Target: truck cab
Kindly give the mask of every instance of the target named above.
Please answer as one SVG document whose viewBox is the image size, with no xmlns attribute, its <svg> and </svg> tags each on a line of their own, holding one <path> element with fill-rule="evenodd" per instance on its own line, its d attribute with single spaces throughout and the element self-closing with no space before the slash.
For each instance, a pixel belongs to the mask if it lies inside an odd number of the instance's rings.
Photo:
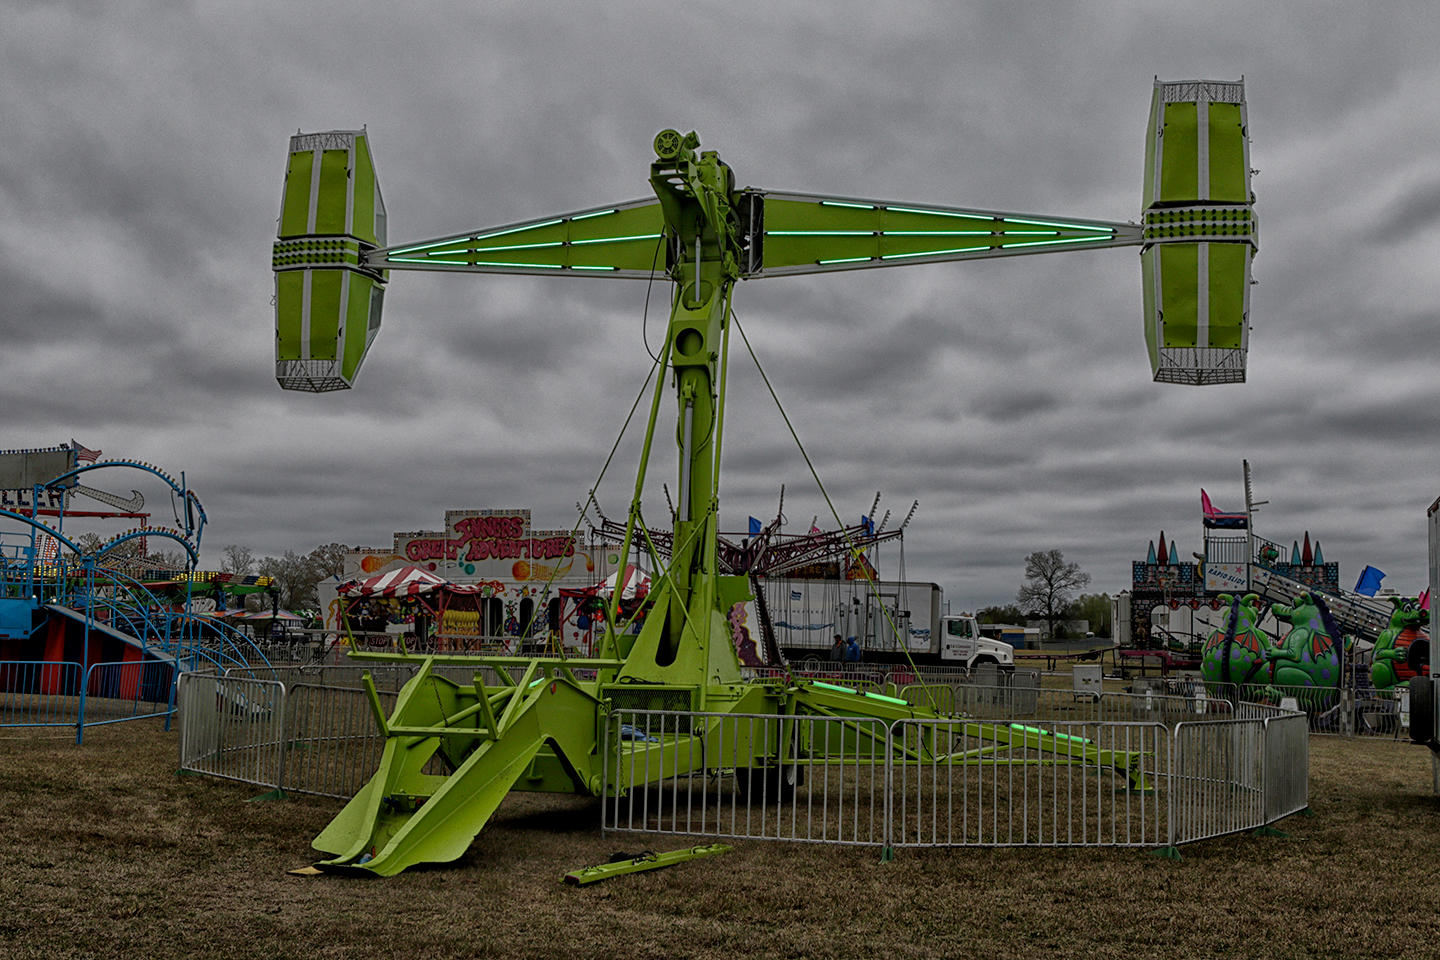
<svg viewBox="0 0 1440 960">
<path fill-rule="evenodd" d="M 969 672 L 973 672 L 980 665 L 990 663 L 1007 672 L 1014 668 L 1013 648 L 1010 644 L 983 635 L 974 616 L 966 614 L 942 616 L 940 656 L 943 663 L 963 666 Z"/>
</svg>

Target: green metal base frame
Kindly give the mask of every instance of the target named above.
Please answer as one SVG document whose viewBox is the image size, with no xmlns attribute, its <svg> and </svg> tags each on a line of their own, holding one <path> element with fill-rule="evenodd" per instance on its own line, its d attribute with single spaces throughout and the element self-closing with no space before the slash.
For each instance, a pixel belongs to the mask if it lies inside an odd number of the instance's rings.
<svg viewBox="0 0 1440 960">
<path fill-rule="evenodd" d="M 729 845 L 714 843 L 655 854 L 648 851 L 630 858 L 574 870 L 564 875 L 563 881 L 570 885 L 584 885 L 618 876 L 667 867 L 703 857 L 728 852 L 732 849 Z"/>
</svg>

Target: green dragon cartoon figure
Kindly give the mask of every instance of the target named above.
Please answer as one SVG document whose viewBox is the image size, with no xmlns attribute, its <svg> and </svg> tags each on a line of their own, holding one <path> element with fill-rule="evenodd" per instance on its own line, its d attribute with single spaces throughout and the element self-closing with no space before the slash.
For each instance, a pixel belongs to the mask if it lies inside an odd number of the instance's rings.
<svg viewBox="0 0 1440 960">
<path fill-rule="evenodd" d="M 1200 668 L 1203 679 L 1208 683 L 1230 683 L 1242 686 L 1251 683 L 1268 683 L 1270 679 L 1269 663 L 1266 658 L 1266 650 L 1270 646 L 1268 637 L 1260 628 L 1259 596 L 1252 593 L 1239 597 L 1229 594 L 1219 594 L 1217 598 L 1229 607 L 1226 625 L 1211 632 L 1205 641 Z"/>
<path fill-rule="evenodd" d="M 1428 625 L 1429 611 L 1419 608 L 1416 600 L 1396 597 L 1390 599 L 1394 608 L 1389 623 L 1376 640 L 1370 672 L 1373 684 L 1380 691 L 1408 683 L 1412 678 L 1429 672 L 1427 655 L 1418 666 L 1411 661 L 1412 653 L 1423 649 L 1428 655 L 1428 636 L 1421 628 Z M 1423 648 L 1415 641 L 1423 641 Z"/>
<path fill-rule="evenodd" d="M 1266 659 L 1271 663 L 1271 684 L 1280 690 L 1270 691 L 1276 696 L 1284 696 L 1285 688 L 1308 687 L 1333 689 L 1338 686 L 1340 675 L 1339 651 L 1325 624 L 1320 600 L 1309 592 L 1298 594 L 1293 605 L 1274 604 L 1272 610 L 1278 619 L 1287 620 L 1292 627 L 1284 638 L 1266 652 Z"/>
</svg>

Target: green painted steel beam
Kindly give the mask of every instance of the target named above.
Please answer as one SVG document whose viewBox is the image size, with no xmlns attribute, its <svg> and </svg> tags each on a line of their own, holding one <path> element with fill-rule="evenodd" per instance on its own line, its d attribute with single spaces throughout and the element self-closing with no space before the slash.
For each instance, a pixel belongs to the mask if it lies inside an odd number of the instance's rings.
<svg viewBox="0 0 1440 960">
<path fill-rule="evenodd" d="M 645 852 L 625 859 L 583 868 L 566 873 L 563 878 L 565 883 L 572 885 L 583 885 L 619 876 L 672 866 L 700 858 L 729 852 L 732 848 L 727 844 L 714 843 L 659 853 Z"/>
</svg>

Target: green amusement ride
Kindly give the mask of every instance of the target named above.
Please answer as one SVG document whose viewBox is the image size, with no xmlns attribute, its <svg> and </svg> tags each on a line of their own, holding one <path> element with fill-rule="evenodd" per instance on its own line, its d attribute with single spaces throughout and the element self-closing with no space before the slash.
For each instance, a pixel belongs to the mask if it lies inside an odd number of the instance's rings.
<svg viewBox="0 0 1440 960">
<path fill-rule="evenodd" d="M 286 390 L 322 391 L 350 388 L 379 327 L 384 286 L 392 269 L 651 279 L 662 271 L 674 284 L 664 352 L 675 397 L 679 479 L 670 564 L 656 579 L 638 636 L 615 628 L 618 591 L 598 657 L 579 659 L 351 653 L 357 660 L 410 660 L 418 669 L 386 714 L 368 674 L 364 680 L 385 745 L 378 771 L 313 842 L 328 866 L 391 875 L 417 863 L 458 859 L 511 789 L 618 795 L 644 787 L 649 771 L 682 772 L 718 731 L 714 718 L 742 714 L 777 718 L 745 744 L 725 743 L 740 783 L 763 783 L 778 793 L 800 780 L 811 745 L 784 728 L 785 717 L 864 718 L 889 722 L 937 715 L 899 699 L 798 678 L 762 683 L 744 680 L 726 615 L 753 595 L 748 578 L 720 575 L 717 559 L 718 496 L 731 299 L 736 280 L 1120 246 L 1140 246 L 1146 341 L 1155 380 L 1195 385 L 1244 381 L 1251 261 L 1257 249 L 1243 82 L 1156 82 L 1150 108 L 1142 222 L 1117 222 L 736 188 L 732 169 L 694 135 L 665 130 L 656 136 L 649 176 L 653 197 L 396 246 L 387 244 L 385 214 L 366 131 L 333 131 L 292 137 L 273 265 L 276 276 L 276 376 Z M 1041 749 L 1055 762 L 1108 766 L 1136 790 L 1146 787 L 1137 754 L 1099 749 L 1089 741 L 1019 725 L 966 723 L 966 731 L 993 749 L 940 760 L 994 763 L 1013 748 Z M 630 740 L 614 735 L 611 713 L 637 709 L 683 710 L 697 716 L 682 732 Z M 621 555 L 646 534 L 639 503 L 667 377 L 658 376 Z M 927 746 L 897 745 L 891 762 L 922 758 Z M 461 664 L 476 668 L 469 683 L 442 676 Z"/>
</svg>

